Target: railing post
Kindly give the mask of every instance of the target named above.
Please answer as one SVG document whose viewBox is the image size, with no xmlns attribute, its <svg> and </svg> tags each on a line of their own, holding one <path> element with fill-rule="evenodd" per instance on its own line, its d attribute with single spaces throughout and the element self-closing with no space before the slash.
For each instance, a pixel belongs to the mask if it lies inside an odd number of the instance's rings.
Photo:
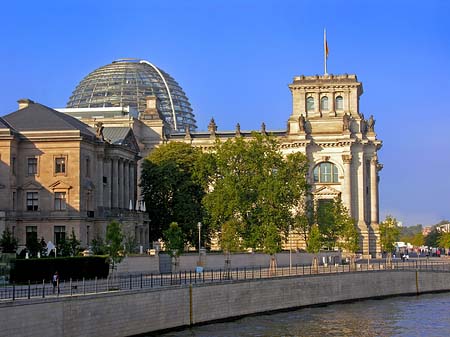
<svg viewBox="0 0 450 337">
<path fill-rule="evenodd" d="M 31 287 L 31 283 L 29 279 L 28 284 L 28 299 L 30 299 Z"/>
<path fill-rule="evenodd" d="M 15 298 L 15 280 L 13 283 L 13 294 L 12 299 L 14 302 Z"/>
<path fill-rule="evenodd" d="M 259 269 L 260 272 L 259 275 L 260 273 L 259 277 L 261 280 L 262 276 L 262 268 L 260 264 Z"/>
<path fill-rule="evenodd" d="M 151 280 L 151 288 L 153 288 L 153 274 L 152 272 L 150 276 Z"/>
<path fill-rule="evenodd" d="M 132 276 L 130 273 L 129 278 L 129 288 L 131 291 L 132 287 Z"/>
<path fill-rule="evenodd" d="M 73 291 L 72 284 L 72 278 L 70 278 L 70 287 L 69 285 L 70 289 L 70 296 L 72 296 L 72 289 Z"/>
<path fill-rule="evenodd" d="M 43 278 L 43 282 L 42 285 L 43 283 L 42 294 L 42 298 L 45 298 L 45 281 Z"/>
<path fill-rule="evenodd" d="M 95 284 L 94 282 L 95 288 L 95 293 L 97 293 L 97 275 L 95 278 Z"/>
<path fill-rule="evenodd" d="M 140 279 L 140 287 L 142 290 L 143 286 L 143 276 L 141 272 Z"/>
<path fill-rule="evenodd" d="M 244 279 L 246 279 L 246 267 L 244 267 Z"/>
<path fill-rule="evenodd" d="M 84 276 L 82 280 L 83 286 L 83 294 L 84 296 L 86 292 L 85 289 L 86 291 L 85 286 L 85 280 Z"/>
<path fill-rule="evenodd" d="M 160 275 L 160 286 L 163 286 L 163 277 L 161 272 Z"/>
</svg>

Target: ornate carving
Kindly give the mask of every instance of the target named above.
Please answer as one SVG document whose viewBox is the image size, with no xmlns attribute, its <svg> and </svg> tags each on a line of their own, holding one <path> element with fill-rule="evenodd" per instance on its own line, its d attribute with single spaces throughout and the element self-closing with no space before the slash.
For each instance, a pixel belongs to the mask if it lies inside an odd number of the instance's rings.
<svg viewBox="0 0 450 337">
<path fill-rule="evenodd" d="M 185 139 L 189 139 L 193 138 L 191 136 L 190 129 L 190 125 L 186 124 L 188 125 L 185 125 Z"/>
<path fill-rule="evenodd" d="M 374 155 L 371 159 L 371 163 L 375 165 L 377 165 L 378 161 L 378 159 L 377 155 Z"/>
<path fill-rule="evenodd" d="M 266 126 L 264 122 L 261 124 L 261 133 L 262 135 L 266 135 L 267 134 L 266 131 Z"/>
<path fill-rule="evenodd" d="M 349 131 L 350 123 L 350 117 L 346 112 L 343 117 L 343 131 Z"/>
<path fill-rule="evenodd" d="M 371 115 L 369 119 L 366 123 L 367 123 L 368 132 L 374 132 L 375 120 L 373 117 L 373 115 Z"/>
<path fill-rule="evenodd" d="M 103 124 L 102 122 L 98 122 L 95 124 L 96 130 L 96 137 L 102 139 L 100 140 L 104 141 L 104 137 L 103 132 L 104 129 Z"/>
<path fill-rule="evenodd" d="M 346 164 L 351 164 L 352 159 L 352 155 L 346 154 L 348 155 L 342 155 L 342 159 L 345 165 Z"/>
<path fill-rule="evenodd" d="M 217 126 L 214 120 L 214 118 L 211 118 L 211 120 L 209 124 L 208 125 L 208 131 L 210 132 L 211 136 L 215 136 L 217 130 Z"/>
<path fill-rule="evenodd" d="M 299 131 L 301 132 L 305 132 L 305 128 L 306 122 L 305 118 L 302 113 L 299 118 Z"/>
</svg>

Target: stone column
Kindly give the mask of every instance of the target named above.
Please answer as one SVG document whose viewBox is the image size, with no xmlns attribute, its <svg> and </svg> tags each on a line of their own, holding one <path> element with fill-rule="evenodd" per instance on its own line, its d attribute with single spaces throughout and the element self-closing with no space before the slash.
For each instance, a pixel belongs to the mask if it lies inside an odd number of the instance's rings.
<svg viewBox="0 0 450 337">
<path fill-rule="evenodd" d="M 320 94 L 318 92 L 313 94 L 314 100 L 314 113 L 317 115 L 322 116 L 320 104 Z"/>
<path fill-rule="evenodd" d="M 124 208 L 124 193 L 123 195 L 124 187 L 124 161 L 121 159 L 119 159 L 118 164 L 118 207 L 120 208 Z"/>
<path fill-rule="evenodd" d="M 357 224 L 361 234 L 361 242 L 363 254 L 367 256 L 369 252 L 369 236 L 368 229 L 367 225 L 365 221 L 365 191 L 364 186 L 365 170 L 364 155 L 362 147 L 358 154 L 357 184 L 357 205 L 358 213 Z"/>
<path fill-rule="evenodd" d="M 135 207 L 137 198 L 136 197 L 136 183 L 135 166 L 133 162 L 130 162 L 129 170 L 130 176 L 130 189 L 129 191 L 130 199 L 132 199 L 133 203 L 133 207 Z"/>
<path fill-rule="evenodd" d="M 106 178 L 106 184 L 104 184 L 104 190 L 103 203 L 104 207 L 108 208 L 112 208 L 111 203 L 112 202 L 111 195 L 111 186 L 112 180 L 111 182 L 112 177 L 111 170 L 112 170 L 111 159 L 105 157 L 104 161 L 104 165 L 103 174 Z"/>
<path fill-rule="evenodd" d="M 97 157 L 97 165 L 96 170 L 97 174 L 96 181 L 96 205 L 98 209 L 98 207 L 102 207 L 104 206 L 103 201 L 103 186 L 104 166 L 104 161 L 103 163 L 104 158 L 103 154 L 99 154 Z"/>
<path fill-rule="evenodd" d="M 336 116 L 335 105 L 335 93 L 333 90 L 331 93 L 330 91 L 329 102 L 329 116 Z"/>
<path fill-rule="evenodd" d="M 379 219 L 378 216 L 378 175 L 377 170 L 378 162 L 376 154 L 371 160 L 370 165 L 370 177 L 371 209 L 371 217 L 370 215 L 371 224 L 378 224 Z"/>
<path fill-rule="evenodd" d="M 353 216 L 352 207 L 352 195 L 351 190 L 352 192 L 351 175 L 351 171 L 352 155 L 342 155 L 342 157 L 344 165 L 344 179 L 343 202 L 349 211 L 349 215 Z"/>
<path fill-rule="evenodd" d="M 129 194 L 130 188 L 130 181 L 129 166 L 129 162 L 128 160 L 124 162 L 124 196 L 125 206 L 128 210 L 129 209 L 130 199 L 130 192 Z"/>
<path fill-rule="evenodd" d="M 115 158 L 112 158 L 112 167 L 111 192 L 112 208 L 118 208 L 119 206 L 118 202 L 119 190 L 119 162 L 117 157 L 113 157 Z"/>
</svg>

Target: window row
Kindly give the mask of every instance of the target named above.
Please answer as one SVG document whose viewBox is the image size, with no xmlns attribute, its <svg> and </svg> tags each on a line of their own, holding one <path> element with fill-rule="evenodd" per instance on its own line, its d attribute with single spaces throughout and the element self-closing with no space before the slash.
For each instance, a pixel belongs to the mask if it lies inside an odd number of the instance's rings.
<svg viewBox="0 0 450 337">
<path fill-rule="evenodd" d="M 311 112 L 315 110 L 315 101 L 314 97 L 308 97 L 306 101 L 306 110 L 307 112 Z M 320 107 L 321 111 L 326 111 L 330 109 L 329 106 L 329 99 L 327 96 L 323 96 L 320 100 Z M 335 99 L 335 110 L 342 110 L 344 109 L 343 102 L 343 97 L 338 95 Z"/>
<path fill-rule="evenodd" d="M 26 207 L 27 211 L 38 211 L 39 209 L 39 196 L 38 192 L 26 192 Z M 54 210 L 60 211 L 65 210 L 67 209 L 66 192 L 55 192 L 54 195 Z"/>
<path fill-rule="evenodd" d="M 37 226 L 26 226 L 26 245 L 29 246 L 38 241 L 38 230 Z M 57 245 L 63 243 L 66 238 L 66 227 L 64 226 L 54 226 L 54 238 L 53 236 L 54 241 L 53 243 Z"/>
</svg>

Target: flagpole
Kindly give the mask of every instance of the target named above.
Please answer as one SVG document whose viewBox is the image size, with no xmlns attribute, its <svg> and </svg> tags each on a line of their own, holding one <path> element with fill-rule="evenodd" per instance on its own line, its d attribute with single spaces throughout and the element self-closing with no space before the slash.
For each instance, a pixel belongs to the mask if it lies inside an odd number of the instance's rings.
<svg viewBox="0 0 450 337">
<path fill-rule="evenodd" d="M 324 29 L 324 74 L 327 75 L 328 75 L 327 70 L 327 48 L 326 33 L 326 29 Z"/>
</svg>

